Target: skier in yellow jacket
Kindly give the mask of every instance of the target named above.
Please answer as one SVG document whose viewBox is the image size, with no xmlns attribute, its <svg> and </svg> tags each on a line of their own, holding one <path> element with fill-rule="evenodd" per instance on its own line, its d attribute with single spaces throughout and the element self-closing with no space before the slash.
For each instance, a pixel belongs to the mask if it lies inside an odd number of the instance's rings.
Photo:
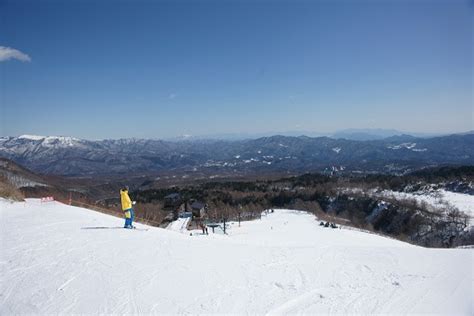
<svg viewBox="0 0 474 316">
<path fill-rule="evenodd" d="M 125 223 L 124 228 L 135 228 L 132 224 L 134 217 L 134 212 L 132 206 L 132 202 L 129 196 L 128 191 L 128 187 L 124 187 L 124 188 L 120 190 L 121 201 L 122 209 L 124 213 L 125 219 Z"/>
</svg>

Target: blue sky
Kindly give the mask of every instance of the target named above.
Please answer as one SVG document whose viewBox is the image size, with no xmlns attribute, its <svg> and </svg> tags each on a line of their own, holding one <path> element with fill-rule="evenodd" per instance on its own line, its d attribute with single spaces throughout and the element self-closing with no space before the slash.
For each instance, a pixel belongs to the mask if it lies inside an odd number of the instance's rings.
<svg viewBox="0 0 474 316">
<path fill-rule="evenodd" d="M 230 133 L 257 133 L 301 130 L 325 133 L 347 128 L 393 128 L 405 131 L 438 133 L 459 132 L 473 129 L 473 30 L 473 5 L 466 1 L 242 1 L 11 1 L 0 0 L 0 49 L 1 135 L 10 136 L 25 134 L 62 135 L 93 139 L 131 137 L 167 138 L 184 134 L 199 135 Z"/>
</svg>

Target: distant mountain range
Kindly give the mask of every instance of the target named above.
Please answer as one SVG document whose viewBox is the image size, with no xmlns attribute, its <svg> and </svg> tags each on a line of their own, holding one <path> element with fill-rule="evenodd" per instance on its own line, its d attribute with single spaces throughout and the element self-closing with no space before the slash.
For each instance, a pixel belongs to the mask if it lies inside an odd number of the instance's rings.
<svg viewBox="0 0 474 316">
<path fill-rule="evenodd" d="M 358 140 L 362 141 L 369 140 L 379 140 L 394 136 L 407 135 L 423 138 L 437 137 L 442 136 L 448 136 L 440 134 L 418 133 L 409 133 L 397 130 L 391 129 L 345 129 L 329 135 L 332 138 L 340 139 L 340 138 L 352 140 Z"/>
<path fill-rule="evenodd" d="M 368 173 L 372 172 L 401 173 L 425 167 L 448 164 L 459 165 L 474 165 L 474 134 L 468 133 L 441 137 L 423 138 L 406 135 L 391 136 L 387 138 L 361 141 L 341 138 L 297 136 L 275 136 L 244 140 L 192 140 L 170 141 L 143 139 L 126 139 L 93 141 L 67 137 L 48 137 L 36 136 L 4 137 L 0 138 L 0 157 L 8 158 L 36 172 L 48 174 L 82 177 L 87 176 L 117 176 L 162 174 L 192 177 L 199 174 L 204 177 L 274 173 L 337 172 Z"/>
<path fill-rule="evenodd" d="M 311 131 L 304 131 L 300 130 L 280 132 L 252 133 L 233 133 L 219 134 L 199 135 L 201 136 L 186 135 L 165 139 L 169 141 L 208 140 L 210 139 L 215 140 L 238 140 L 255 139 L 265 137 L 270 137 L 274 135 L 291 136 L 298 137 L 296 136 L 324 137 L 324 136 L 337 139 L 362 140 L 377 140 L 400 135 L 409 135 L 422 138 L 426 138 L 443 136 L 447 136 L 451 134 L 418 133 L 408 132 L 392 129 L 376 129 L 346 129 L 334 132 L 335 133 L 322 133 Z M 473 131 L 469 131 L 468 133 L 473 133 Z"/>
</svg>

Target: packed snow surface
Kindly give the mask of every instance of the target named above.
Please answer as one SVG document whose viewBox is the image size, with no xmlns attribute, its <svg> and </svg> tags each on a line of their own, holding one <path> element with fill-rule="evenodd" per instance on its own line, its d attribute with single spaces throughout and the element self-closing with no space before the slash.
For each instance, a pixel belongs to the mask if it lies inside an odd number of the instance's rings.
<svg viewBox="0 0 474 316">
<path fill-rule="evenodd" d="M 196 231 L 183 233 L 157 228 L 145 230 L 125 230 L 122 219 L 57 203 L 41 203 L 37 200 L 12 203 L 1 200 L 0 205 L 0 242 L 0 314 L 137 314 L 160 313 L 183 314 L 227 313 L 252 314 L 338 314 L 342 313 L 375 314 L 436 313 L 450 315 L 473 315 L 473 249 L 426 249 L 379 236 L 347 229 L 335 229 L 320 227 L 313 216 L 305 213 L 287 210 L 277 210 L 253 222 L 230 223 L 227 235 L 218 234 L 202 235 Z"/>
<path fill-rule="evenodd" d="M 189 216 L 188 218 L 179 218 L 168 225 L 167 229 L 180 232 L 185 232 L 188 224 L 190 220 Z"/>
</svg>

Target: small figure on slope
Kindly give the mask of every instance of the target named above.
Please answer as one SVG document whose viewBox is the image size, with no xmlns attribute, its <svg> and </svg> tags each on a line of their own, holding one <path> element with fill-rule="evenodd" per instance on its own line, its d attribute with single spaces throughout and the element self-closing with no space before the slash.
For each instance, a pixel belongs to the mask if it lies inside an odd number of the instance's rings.
<svg viewBox="0 0 474 316">
<path fill-rule="evenodd" d="M 201 221 L 200 221 L 198 225 L 199 225 L 199 226 L 202 230 L 202 234 L 204 235 L 208 235 L 208 229 L 205 224 Z"/>
<path fill-rule="evenodd" d="M 134 212 L 132 206 L 132 202 L 129 196 L 128 191 L 129 190 L 128 186 L 127 186 L 120 190 L 120 192 L 122 209 L 124 213 L 125 221 L 124 229 L 125 228 L 135 228 L 132 224 L 134 217 Z"/>
</svg>

